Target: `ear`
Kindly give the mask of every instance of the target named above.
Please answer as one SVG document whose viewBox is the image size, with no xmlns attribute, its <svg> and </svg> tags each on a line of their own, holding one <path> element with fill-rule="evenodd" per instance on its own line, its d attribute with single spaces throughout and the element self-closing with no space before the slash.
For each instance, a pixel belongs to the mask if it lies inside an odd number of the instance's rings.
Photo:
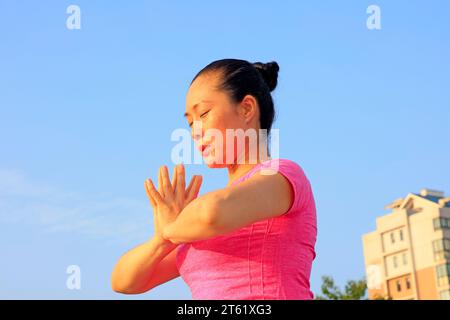
<svg viewBox="0 0 450 320">
<path fill-rule="evenodd" d="M 242 100 L 240 104 L 239 111 L 244 120 L 247 124 L 251 122 L 254 117 L 257 116 L 258 112 L 258 107 L 256 98 L 251 95 L 246 95 Z"/>
</svg>

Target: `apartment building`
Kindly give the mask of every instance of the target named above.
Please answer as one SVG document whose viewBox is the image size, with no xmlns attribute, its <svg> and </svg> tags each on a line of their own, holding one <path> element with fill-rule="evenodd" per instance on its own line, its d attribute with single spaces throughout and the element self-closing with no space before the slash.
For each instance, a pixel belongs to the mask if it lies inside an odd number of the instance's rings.
<svg viewBox="0 0 450 320">
<path fill-rule="evenodd" d="M 406 197 L 398 199 L 387 205 L 384 209 L 391 209 L 391 212 L 376 219 L 376 230 L 362 236 L 364 253 L 369 299 L 381 298 L 427 300 L 450 300 L 450 197 L 445 197 L 444 192 L 428 189 L 422 189 L 419 194 L 409 193 Z"/>
</svg>

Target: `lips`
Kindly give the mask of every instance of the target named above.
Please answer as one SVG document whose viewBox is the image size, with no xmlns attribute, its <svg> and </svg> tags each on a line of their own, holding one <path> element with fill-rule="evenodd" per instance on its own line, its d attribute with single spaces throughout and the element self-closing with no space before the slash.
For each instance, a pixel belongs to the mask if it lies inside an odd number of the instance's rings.
<svg viewBox="0 0 450 320">
<path fill-rule="evenodd" d="M 201 154 L 205 156 L 205 155 L 209 154 L 209 150 L 211 149 L 211 145 L 209 144 L 204 144 L 206 145 L 201 145 L 201 147 L 199 149 L 201 153 Z M 206 149 L 206 153 L 205 151 Z"/>
<path fill-rule="evenodd" d="M 210 143 L 203 143 L 205 144 L 197 145 L 197 148 L 202 154 L 204 150 L 209 146 L 210 146 Z"/>
</svg>

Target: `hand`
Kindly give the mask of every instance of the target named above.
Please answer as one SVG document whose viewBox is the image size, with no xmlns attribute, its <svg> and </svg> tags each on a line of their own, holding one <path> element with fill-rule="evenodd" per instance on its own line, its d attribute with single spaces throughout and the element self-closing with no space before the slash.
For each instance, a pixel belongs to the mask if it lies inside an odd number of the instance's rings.
<svg viewBox="0 0 450 320">
<path fill-rule="evenodd" d="M 151 179 L 147 179 L 145 182 L 145 187 L 147 195 L 153 208 L 154 216 L 155 234 L 163 239 L 163 232 L 165 227 L 174 221 L 185 206 L 197 197 L 202 181 L 202 175 L 196 175 L 193 176 L 187 189 L 185 191 L 185 172 L 183 164 L 175 166 L 172 184 L 170 183 L 168 170 L 166 166 L 160 167 L 158 178 L 158 189 L 157 191 Z"/>
</svg>

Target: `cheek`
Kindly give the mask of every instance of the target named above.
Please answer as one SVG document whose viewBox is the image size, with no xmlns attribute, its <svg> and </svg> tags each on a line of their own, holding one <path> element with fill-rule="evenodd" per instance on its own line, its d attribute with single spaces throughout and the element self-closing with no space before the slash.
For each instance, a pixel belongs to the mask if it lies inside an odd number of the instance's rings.
<svg viewBox="0 0 450 320">
<path fill-rule="evenodd" d="M 243 128 L 239 118 L 238 119 L 237 115 L 231 112 L 225 112 L 223 113 L 216 113 L 211 115 L 207 122 L 208 122 L 208 126 L 209 126 L 213 127 L 225 133 L 226 128 L 227 129 L 232 129 Z"/>
<path fill-rule="evenodd" d="M 205 131 L 205 140 L 215 140 L 215 136 L 213 139 L 211 136 L 211 131 L 208 132 L 208 129 L 216 129 L 221 135 L 222 139 L 222 148 L 220 148 L 220 144 L 218 142 L 215 146 L 215 154 L 220 152 L 218 149 L 222 149 L 221 155 L 224 155 L 232 150 L 233 150 L 234 154 L 238 153 L 237 146 L 237 138 L 232 137 L 230 141 L 227 141 L 226 130 L 231 129 L 235 130 L 238 129 L 245 129 L 243 128 L 239 118 L 235 114 L 223 113 L 219 114 L 215 113 L 208 117 L 202 124 Z M 234 143 L 234 148 L 231 147 Z M 228 143 L 230 146 L 226 147 Z M 228 148 L 232 148 L 229 151 Z M 215 135 L 216 133 L 212 134 Z M 219 154 L 216 155 L 220 156 Z"/>
<path fill-rule="evenodd" d="M 211 116 L 204 120 L 202 124 L 204 132 L 206 139 L 209 139 L 209 137 L 214 136 L 219 132 L 221 133 L 224 142 L 225 138 L 226 129 L 230 127 L 228 121 L 227 123 L 227 118 L 224 117 L 219 115 L 211 115 Z"/>
</svg>

